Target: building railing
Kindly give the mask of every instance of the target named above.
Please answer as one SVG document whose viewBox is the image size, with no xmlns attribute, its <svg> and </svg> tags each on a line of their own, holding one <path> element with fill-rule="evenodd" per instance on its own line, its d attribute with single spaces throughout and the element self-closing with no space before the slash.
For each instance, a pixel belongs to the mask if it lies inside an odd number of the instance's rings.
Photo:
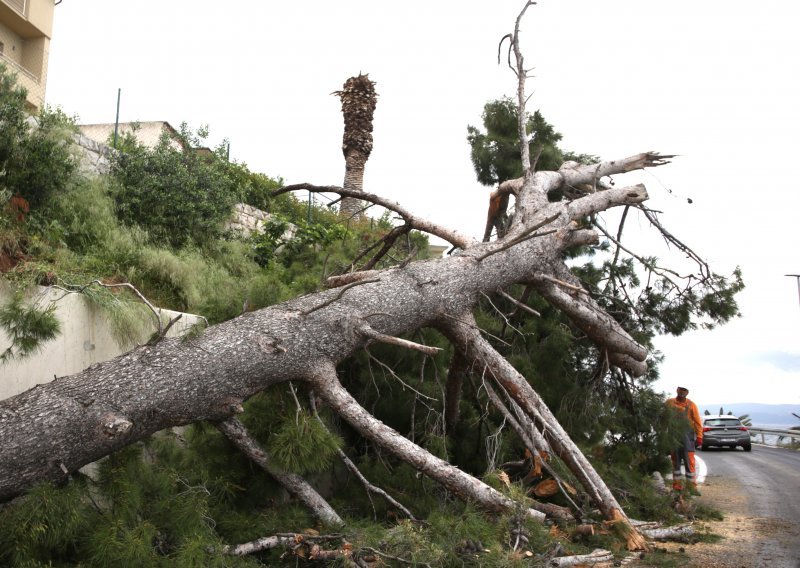
<svg viewBox="0 0 800 568">
<path fill-rule="evenodd" d="M 32 73 L 20 64 L 7 57 L 4 53 L 0 53 L 0 61 L 10 67 L 15 71 L 22 74 L 33 81 L 38 84 L 40 83 L 40 78 Z"/>
<path fill-rule="evenodd" d="M 765 435 L 776 436 L 779 444 L 783 438 L 789 438 L 792 444 L 800 440 L 800 430 L 763 428 L 753 427 L 748 427 L 751 438 L 755 438 L 759 436 L 762 444 L 767 444 Z"/>
<path fill-rule="evenodd" d="M 27 16 L 27 0 L 1 0 L 8 5 L 17 11 L 23 16 Z"/>
</svg>

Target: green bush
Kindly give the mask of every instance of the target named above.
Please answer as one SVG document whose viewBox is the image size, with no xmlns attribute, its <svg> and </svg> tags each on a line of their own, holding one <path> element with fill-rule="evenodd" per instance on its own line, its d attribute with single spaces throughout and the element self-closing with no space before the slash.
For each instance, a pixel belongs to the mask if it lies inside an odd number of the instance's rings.
<svg viewBox="0 0 800 568">
<path fill-rule="evenodd" d="M 115 194 L 118 217 L 126 224 L 139 226 L 148 231 L 154 243 L 180 247 L 190 244 L 202 245 L 222 235 L 224 223 L 230 218 L 233 206 L 240 198 L 240 194 L 226 162 L 216 154 L 208 155 L 196 151 L 204 137 L 194 135 L 184 123 L 177 141 L 164 132 L 155 148 L 151 149 L 128 138 L 112 161 L 112 174 L 120 182 Z"/>
<path fill-rule="evenodd" d="M 34 121 L 30 120 L 25 107 L 26 90 L 16 85 L 16 77 L 8 71 L 4 64 L 0 63 L 0 190 L 4 190 L 9 197 L 16 196 L 25 200 L 16 204 L 16 214 L 26 215 L 29 208 L 37 208 L 65 187 L 77 168 L 77 163 L 72 146 L 71 137 L 75 129 L 74 120 L 59 110 L 44 107 Z"/>
</svg>

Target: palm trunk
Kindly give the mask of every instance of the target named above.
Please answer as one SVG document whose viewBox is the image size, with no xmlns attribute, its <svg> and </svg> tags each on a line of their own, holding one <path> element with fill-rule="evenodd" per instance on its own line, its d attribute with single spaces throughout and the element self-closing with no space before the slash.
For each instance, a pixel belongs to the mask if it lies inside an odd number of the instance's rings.
<svg viewBox="0 0 800 568">
<path fill-rule="evenodd" d="M 345 173 L 343 189 L 362 192 L 365 166 L 372 150 L 373 142 L 372 134 L 373 126 L 372 122 L 377 100 L 377 95 L 374 87 L 375 83 L 369 80 L 368 75 L 361 75 L 347 79 L 342 90 L 335 93 L 340 97 L 344 122 L 343 144 L 342 148 L 345 159 Z M 340 208 L 340 214 L 348 219 L 360 217 L 363 206 L 361 200 L 353 197 L 343 197 Z"/>
</svg>

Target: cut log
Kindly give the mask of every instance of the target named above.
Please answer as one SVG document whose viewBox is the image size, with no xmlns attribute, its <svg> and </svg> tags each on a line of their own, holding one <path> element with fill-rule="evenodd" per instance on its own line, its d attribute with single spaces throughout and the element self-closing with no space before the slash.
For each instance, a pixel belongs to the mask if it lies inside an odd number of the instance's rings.
<svg viewBox="0 0 800 568">
<path fill-rule="evenodd" d="M 554 558 L 549 562 L 549 566 L 559 567 L 580 566 L 594 566 L 600 563 L 611 562 L 614 560 L 614 556 L 610 551 L 602 549 L 594 549 L 591 553 L 582 555 L 565 556 Z"/>
<path fill-rule="evenodd" d="M 688 524 L 670 527 L 652 528 L 639 528 L 639 531 L 646 537 L 652 540 L 661 541 L 669 541 L 674 540 L 681 541 L 696 534 L 693 528 L 690 524 Z"/>
</svg>

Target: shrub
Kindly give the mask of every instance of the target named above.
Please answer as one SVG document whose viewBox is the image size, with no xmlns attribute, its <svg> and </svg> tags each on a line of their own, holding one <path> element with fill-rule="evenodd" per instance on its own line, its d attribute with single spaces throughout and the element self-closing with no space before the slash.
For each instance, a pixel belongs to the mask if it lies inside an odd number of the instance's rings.
<svg viewBox="0 0 800 568">
<path fill-rule="evenodd" d="M 112 160 L 112 173 L 120 184 L 115 193 L 118 216 L 123 223 L 137 225 L 147 230 L 154 242 L 179 247 L 189 244 L 202 245 L 221 235 L 224 223 L 231 215 L 233 206 L 239 199 L 238 189 L 225 161 L 215 154 L 203 155 L 193 147 L 202 143 L 204 132 L 198 138 L 183 124 L 178 143 L 164 132 L 155 148 L 151 149 L 128 139 Z"/>
</svg>

